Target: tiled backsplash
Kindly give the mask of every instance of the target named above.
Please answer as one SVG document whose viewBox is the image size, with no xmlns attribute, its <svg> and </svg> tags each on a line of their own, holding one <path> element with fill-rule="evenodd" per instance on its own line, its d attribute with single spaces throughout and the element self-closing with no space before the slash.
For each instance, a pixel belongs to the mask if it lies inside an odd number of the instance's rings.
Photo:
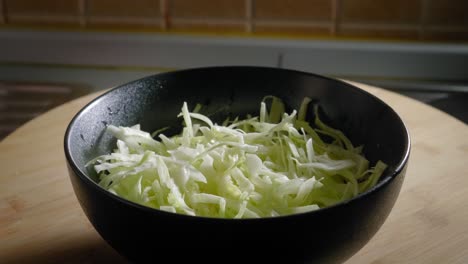
<svg viewBox="0 0 468 264">
<path fill-rule="evenodd" d="M 275 35 L 309 37 L 383 39 L 427 40 L 455 42 L 468 40 L 468 1 L 462 0 L 290 0 L 167 0 L 0 0 L 0 27 L 33 26 L 85 29 L 122 30 L 126 31 L 139 30 L 159 32 L 202 32 L 262 35 Z"/>
</svg>

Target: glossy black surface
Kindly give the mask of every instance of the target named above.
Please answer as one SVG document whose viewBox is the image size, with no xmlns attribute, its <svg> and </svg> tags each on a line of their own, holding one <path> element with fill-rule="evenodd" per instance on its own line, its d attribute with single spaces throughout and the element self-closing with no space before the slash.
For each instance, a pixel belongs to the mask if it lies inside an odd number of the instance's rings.
<svg viewBox="0 0 468 264">
<path fill-rule="evenodd" d="M 95 228 L 107 242 L 123 255 L 136 262 L 162 262 L 158 255 L 170 255 L 176 263 L 184 260 L 221 263 L 222 259 L 214 256 L 213 252 L 221 252 L 223 259 L 243 261 L 248 264 L 255 260 L 273 263 L 336 263 L 343 262 L 363 247 L 378 230 L 389 214 L 399 193 L 404 177 L 410 149 L 409 135 L 402 121 L 392 109 L 375 97 L 359 89 L 342 82 L 307 73 L 273 68 L 245 67 L 214 67 L 172 72 L 151 76 L 116 88 L 93 101 L 77 114 L 68 127 L 65 137 L 65 151 L 72 184 L 77 197 L 84 211 Z M 144 207 L 124 200 L 109 193 L 96 185 L 94 175 L 86 170 L 85 163 L 98 155 L 110 152 L 116 141 L 104 132 L 106 124 L 130 126 L 139 123 L 143 130 L 151 131 L 170 125 L 176 128 L 181 121 L 175 118 L 183 102 L 187 101 L 190 107 L 200 102 L 206 105 L 204 113 L 216 120 L 223 120 L 227 114 L 241 115 L 258 113 L 259 103 L 265 95 L 274 95 L 282 98 L 290 111 L 299 107 L 303 97 L 309 96 L 322 108 L 324 119 L 330 124 L 344 131 L 356 145 L 365 144 L 364 153 L 372 163 L 380 159 L 390 165 L 379 184 L 372 190 L 345 203 L 313 212 L 283 217 L 239 220 L 195 217 L 168 213 Z M 312 118 L 312 112 L 307 115 Z"/>
</svg>

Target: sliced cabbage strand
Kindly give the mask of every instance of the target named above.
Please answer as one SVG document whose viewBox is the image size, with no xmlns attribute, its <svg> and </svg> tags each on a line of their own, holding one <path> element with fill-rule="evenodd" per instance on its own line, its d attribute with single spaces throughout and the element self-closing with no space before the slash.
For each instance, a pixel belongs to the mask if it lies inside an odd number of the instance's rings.
<svg viewBox="0 0 468 264">
<path fill-rule="evenodd" d="M 298 112 L 285 113 L 285 106 L 279 98 L 267 95 L 260 103 L 259 116 L 252 117 L 227 119 L 220 126 L 199 111 L 203 106 L 197 105 L 191 113 L 185 102 L 178 117 L 182 117 L 184 126 L 181 134 L 173 136 L 164 135 L 166 127 L 152 134 L 142 131 L 139 125 L 127 127 L 109 125 L 106 130 L 118 139 L 113 153 L 100 156 L 88 162 L 99 175 L 99 184 L 112 193 L 137 203 L 167 212 L 209 217 L 236 218 L 274 217 L 282 215 L 309 212 L 353 198 L 375 186 L 386 168 L 386 164 L 379 160 L 374 167 L 369 168 L 369 161 L 361 154 L 362 146 L 356 148 L 343 132 L 324 123 L 319 117 L 318 107 L 314 108 L 316 130 L 306 120 L 310 98 L 305 98 Z M 319 135 L 326 135 L 334 141 L 329 143 Z M 159 140 L 153 139 L 156 135 Z"/>
</svg>

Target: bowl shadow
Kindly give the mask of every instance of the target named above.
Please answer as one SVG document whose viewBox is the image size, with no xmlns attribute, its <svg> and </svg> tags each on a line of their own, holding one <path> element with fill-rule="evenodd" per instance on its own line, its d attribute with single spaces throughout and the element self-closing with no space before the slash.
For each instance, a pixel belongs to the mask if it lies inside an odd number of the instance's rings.
<svg viewBox="0 0 468 264">
<path fill-rule="evenodd" d="M 105 241 L 98 237 L 92 241 L 86 240 L 78 240 L 65 243 L 58 241 L 52 241 L 46 245 L 42 242 L 34 242 L 2 253 L 1 259 L 0 263 L 20 263 L 24 264 L 35 263 L 66 263 L 70 264 L 95 263 L 103 263 L 126 264 L 130 263 L 109 246 Z M 24 250 L 26 246 L 28 250 Z"/>
</svg>

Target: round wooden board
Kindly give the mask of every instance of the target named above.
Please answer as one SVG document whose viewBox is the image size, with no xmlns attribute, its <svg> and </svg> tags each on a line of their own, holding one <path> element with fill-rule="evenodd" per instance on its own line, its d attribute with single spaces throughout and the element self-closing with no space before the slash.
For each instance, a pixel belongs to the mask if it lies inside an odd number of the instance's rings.
<svg viewBox="0 0 468 264">
<path fill-rule="evenodd" d="M 103 240 L 88 221 L 74 195 L 66 167 L 63 148 L 63 139 L 66 126 L 78 110 L 100 93 L 98 92 L 75 100 L 58 107 L 29 122 L 0 142 L 0 229 L 0 263 L 128 263 Z M 395 207 L 381 229 L 367 245 L 346 263 L 352 264 L 372 263 L 468 263 L 468 128 L 464 123 L 438 110 L 412 99 L 381 89 L 357 83 L 353 84 L 379 97 L 399 113 L 409 128 L 412 140 L 412 150 L 407 175 Z"/>
</svg>

